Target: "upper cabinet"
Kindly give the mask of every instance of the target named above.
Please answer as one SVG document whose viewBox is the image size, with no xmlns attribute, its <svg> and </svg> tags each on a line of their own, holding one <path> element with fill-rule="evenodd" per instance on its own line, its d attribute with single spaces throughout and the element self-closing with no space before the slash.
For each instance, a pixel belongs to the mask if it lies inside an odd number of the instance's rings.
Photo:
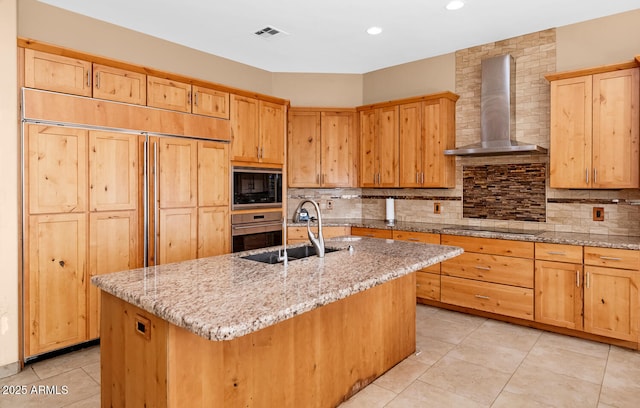
<svg viewBox="0 0 640 408">
<path fill-rule="evenodd" d="M 399 109 L 397 105 L 367 109 L 360 112 L 360 187 L 399 187 L 398 167 L 399 155 Z"/>
<path fill-rule="evenodd" d="M 93 74 L 94 78 L 93 85 L 93 97 L 96 98 L 141 105 L 146 105 L 147 91 L 146 93 L 147 86 L 146 75 L 126 70 L 98 64 L 93 64 Z"/>
<path fill-rule="evenodd" d="M 183 82 L 151 76 L 147 76 L 147 104 L 154 107 L 215 117 L 225 119 L 229 119 L 229 93 Z"/>
<path fill-rule="evenodd" d="M 229 93 L 216 90 L 200 86 L 194 85 L 192 87 L 192 113 L 225 119 L 229 119 Z"/>
<path fill-rule="evenodd" d="M 231 160 L 249 163 L 266 163 L 280 165 L 284 165 L 285 125 L 285 105 L 233 94 L 231 98 L 231 127 L 232 131 Z"/>
<path fill-rule="evenodd" d="M 426 188 L 449 188 L 455 186 L 455 157 L 443 155 L 444 150 L 453 148 L 455 144 L 455 106 L 458 96 L 449 92 L 441 93 L 365 106 L 358 108 L 360 112 L 360 183 L 361 187 L 403 187 Z"/>
<path fill-rule="evenodd" d="M 355 111 L 351 109 L 345 110 L 328 110 L 305 108 L 293 108 L 289 113 L 288 148 L 288 187 L 357 187 L 356 161 L 357 139 L 355 135 Z"/>
<path fill-rule="evenodd" d="M 550 184 L 551 188 L 611 189 L 620 188 L 640 188 L 640 136 L 639 132 L 640 120 L 640 77 L 638 68 L 621 69 L 617 67 L 608 67 L 608 71 L 580 75 L 558 74 L 546 77 L 551 81 Z"/>
<path fill-rule="evenodd" d="M 443 150 L 455 148 L 455 103 L 456 97 L 451 96 L 400 105 L 400 151 L 400 187 L 449 188 L 455 186 L 455 157 L 443 155 Z"/>
<path fill-rule="evenodd" d="M 25 49 L 25 76 L 24 81 L 26 87 L 42 89 L 71 94 L 85 96 L 91 96 L 92 92 L 91 82 L 92 74 L 92 66 L 91 62 L 63 56 L 51 54 L 30 49 Z"/>
</svg>

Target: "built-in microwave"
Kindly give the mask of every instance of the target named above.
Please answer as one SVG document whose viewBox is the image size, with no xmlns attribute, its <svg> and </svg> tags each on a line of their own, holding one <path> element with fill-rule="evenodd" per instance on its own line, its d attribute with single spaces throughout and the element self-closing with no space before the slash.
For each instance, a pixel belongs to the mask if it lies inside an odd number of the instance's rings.
<svg viewBox="0 0 640 408">
<path fill-rule="evenodd" d="M 244 167 L 234 166 L 232 173 L 232 210 L 245 209 L 281 208 L 283 195 L 282 176 L 282 170 L 273 168 L 264 168 Z"/>
</svg>

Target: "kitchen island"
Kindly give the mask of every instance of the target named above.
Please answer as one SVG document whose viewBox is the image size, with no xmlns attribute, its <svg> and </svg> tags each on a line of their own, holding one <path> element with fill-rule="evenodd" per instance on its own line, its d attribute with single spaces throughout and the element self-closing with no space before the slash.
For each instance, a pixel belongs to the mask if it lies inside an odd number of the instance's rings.
<svg viewBox="0 0 640 408">
<path fill-rule="evenodd" d="M 103 406 L 232 406 L 325 407 L 336 406 L 415 351 L 415 271 L 461 254 L 461 248 L 357 237 L 327 239 L 326 247 L 340 249 L 321 258 L 315 256 L 272 265 L 241 258 L 246 255 L 267 250 L 245 252 L 139 269 L 95 277 L 91 281 L 102 290 L 101 329 L 101 381 Z"/>
</svg>

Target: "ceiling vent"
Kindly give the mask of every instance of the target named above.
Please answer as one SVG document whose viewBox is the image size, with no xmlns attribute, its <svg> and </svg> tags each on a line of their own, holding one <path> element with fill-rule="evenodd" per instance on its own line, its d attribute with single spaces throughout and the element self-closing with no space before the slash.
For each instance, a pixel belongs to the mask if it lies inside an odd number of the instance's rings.
<svg viewBox="0 0 640 408">
<path fill-rule="evenodd" d="M 285 35 L 289 34 L 288 33 L 272 26 L 267 26 L 255 32 L 254 34 L 261 38 L 266 39 L 271 39 L 277 36 L 280 37 L 284 34 Z"/>
</svg>

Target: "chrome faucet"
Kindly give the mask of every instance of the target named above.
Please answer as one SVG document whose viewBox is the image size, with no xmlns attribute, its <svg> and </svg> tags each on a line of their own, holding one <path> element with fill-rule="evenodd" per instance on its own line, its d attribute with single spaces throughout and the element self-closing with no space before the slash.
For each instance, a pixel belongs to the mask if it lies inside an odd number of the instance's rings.
<svg viewBox="0 0 640 408">
<path fill-rule="evenodd" d="M 325 253 L 325 246 L 322 227 L 322 219 L 320 210 L 319 206 L 317 202 L 311 199 L 305 199 L 300 202 L 295 211 L 293 219 L 295 223 L 300 221 L 300 212 L 304 204 L 310 203 L 315 207 L 318 223 L 318 232 L 317 236 L 311 231 L 310 218 L 307 219 L 307 225 L 308 237 L 316 251 L 318 257 L 324 257 Z"/>
</svg>

